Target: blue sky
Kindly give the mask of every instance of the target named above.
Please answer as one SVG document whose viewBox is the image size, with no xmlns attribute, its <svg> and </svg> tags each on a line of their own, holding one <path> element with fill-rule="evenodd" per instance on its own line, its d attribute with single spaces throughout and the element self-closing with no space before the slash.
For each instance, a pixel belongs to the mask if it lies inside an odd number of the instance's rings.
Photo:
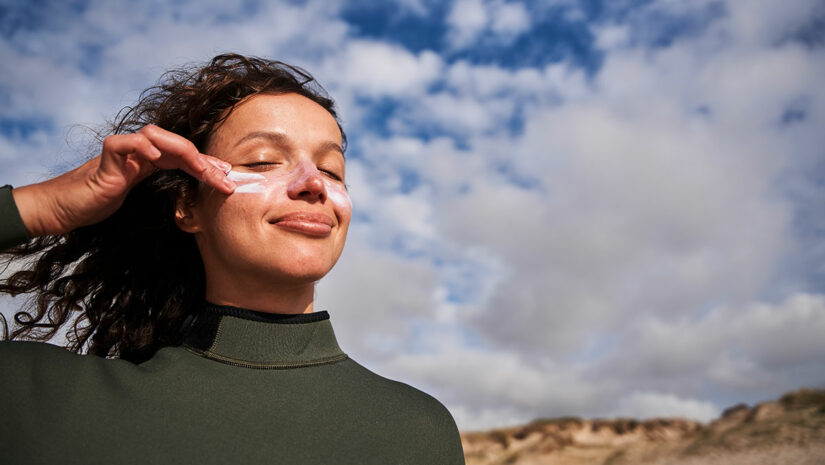
<svg viewBox="0 0 825 465">
<path fill-rule="evenodd" d="M 447 405 L 463 430 L 485 428 L 556 415 L 607 416 L 683 415 L 706 420 L 733 403 L 765 400 L 797 387 L 825 385 L 825 214 L 824 89 L 817 78 L 825 74 L 825 7 L 821 1 L 629 1 L 405 0 L 396 2 L 338 1 L 274 2 L 235 1 L 177 2 L 4 2 L 0 9 L 0 154 L 5 182 L 21 186 L 73 166 L 97 150 L 88 136 L 171 67 L 206 60 L 225 50 L 270 57 L 305 67 L 328 89 L 339 105 L 350 142 L 347 180 L 354 200 L 355 218 L 342 260 L 318 286 L 316 307 L 330 311 L 343 349 L 373 370 L 428 391 Z M 0 304 L 7 315 L 23 302 L 5 298 Z"/>
</svg>

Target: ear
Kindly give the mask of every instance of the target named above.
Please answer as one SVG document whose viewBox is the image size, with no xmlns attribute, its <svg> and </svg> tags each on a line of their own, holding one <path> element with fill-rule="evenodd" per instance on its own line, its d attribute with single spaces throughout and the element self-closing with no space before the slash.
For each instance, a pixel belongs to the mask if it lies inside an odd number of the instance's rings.
<svg viewBox="0 0 825 465">
<path fill-rule="evenodd" d="M 175 222 L 178 228 L 187 233 L 196 233 L 201 231 L 201 229 L 197 216 L 194 211 L 194 206 L 185 200 L 185 196 L 180 196 L 176 199 L 175 206 Z"/>
</svg>

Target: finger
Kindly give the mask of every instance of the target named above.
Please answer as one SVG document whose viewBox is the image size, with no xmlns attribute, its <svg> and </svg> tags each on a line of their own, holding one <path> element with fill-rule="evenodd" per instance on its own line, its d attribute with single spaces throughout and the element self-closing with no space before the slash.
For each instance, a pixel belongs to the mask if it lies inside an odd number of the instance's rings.
<svg viewBox="0 0 825 465">
<path fill-rule="evenodd" d="M 104 139 L 100 165 L 101 172 L 105 174 L 118 174 L 127 175 L 131 172 L 140 172 L 145 171 L 145 168 L 158 160 L 162 157 L 162 153 L 144 136 L 140 134 L 112 135 Z M 146 163 L 140 163 L 136 166 L 129 168 L 130 159 L 127 155 L 134 154 L 138 158 L 146 161 Z M 134 160 L 133 156 L 130 160 Z"/>
<path fill-rule="evenodd" d="M 234 182 L 227 177 L 227 173 L 221 168 L 212 166 L 204 172 L 201 180 L 205 183 L 228 195 L 233 193 L 236 186 Z"/>
<path fill-rule="evenodd" d="M 182 169 L 197 179 L 227 194 L 234 192 L 235 185 L 232 181 L 226 178 L 226 170 L 223 162 L 213 157 L 209 157 L 200 153 L 192 142 L 178 135 L 153 125 L 147 125 L 139 132 L 146 136 L 156 148 L 157 147 L 164 155 L 154 163 L 157 167 L 168 169 Z"/>
<path fill-rule="evenodd" d="M 229 163 L 218 158 L 209 155 L 201 154 L 207 161 L 220 170 L 227 174 L 231 171 L 232 165 Z"/>
<path fill-rule="evenodd" d="M 232 168 L 232 165 L 215 157 L 203 154 L 198 155 L 206 160 L 211 167 L 201 174 L 200 180 L 210 186 L 226 194 L 231 194 L 234 190 L 236 186 L 234 182 L 227 177 Z"/>
<path fill-rule="evenodd" d="M 202 181 L 211 186 L 226 194 L 231 194 L 234 190 L 236 186 L 234 182 L 227 177 L 232 168 L 232 165 L 215 157 L 203 154 L 199 155 L 210 164 L 212 168 L 203 173 Z"/>
<path fill-rule="evenodd" d="M 165 130 L 153 125 L 147 125 L 138 132 L 149 139 L 151 143 L 161 151 L 164 155 L 168 155 L 165 160 L 158 160 L 158 165 L 160 168 L 171 169 L 175 168 L 184 170 L 201 180 L 201 174 L 209 169 L 209 164 L 201 155 L 193 143 L 179 135 Z"/>
</svg>

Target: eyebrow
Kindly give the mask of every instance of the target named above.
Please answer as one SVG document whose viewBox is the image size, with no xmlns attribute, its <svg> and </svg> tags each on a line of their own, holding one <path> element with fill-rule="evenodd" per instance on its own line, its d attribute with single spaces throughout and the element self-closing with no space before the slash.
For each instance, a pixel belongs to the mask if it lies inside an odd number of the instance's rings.
<svg viewBox="0 0 825 465">
<path fill-rule="evenodd" d="M 244 136 L 236 143 L 234 147 L 237 147 L 250 140 L 259 139 L 267 140 L 276 145 L 287 148 L 291 147 L 290 139 L 286 134 L 278 132 L 260 131 L 254 131 Z M 345 157 L 343 148 L 337 142 L 331 141 L 326 141 L 320 144 L 319 148 L 316 152 L 336 151 Z"/>
</svg>

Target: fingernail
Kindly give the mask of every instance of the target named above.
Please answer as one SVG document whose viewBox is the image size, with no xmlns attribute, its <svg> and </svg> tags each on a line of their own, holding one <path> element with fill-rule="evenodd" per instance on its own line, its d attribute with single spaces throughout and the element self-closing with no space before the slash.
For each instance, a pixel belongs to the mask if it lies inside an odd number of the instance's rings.
<svg viewBox="0 0 825 465">
<path fill-rule="evenodd" d="M 218 167 L 225 173 L 223 174 L 228 174 L 231 170 L 232 169 L 232 165 L 230 163 L 219 160 L 218 161 Z"/>
<path fill-rule="evenodd" d="M 220 170 L 225 174 L 228 174 L 229 171 L 231 171 L 232 165 L 219 159 L 203 157 L 202 159 L 210 163 L 211 165 Z"/>
</svg>

